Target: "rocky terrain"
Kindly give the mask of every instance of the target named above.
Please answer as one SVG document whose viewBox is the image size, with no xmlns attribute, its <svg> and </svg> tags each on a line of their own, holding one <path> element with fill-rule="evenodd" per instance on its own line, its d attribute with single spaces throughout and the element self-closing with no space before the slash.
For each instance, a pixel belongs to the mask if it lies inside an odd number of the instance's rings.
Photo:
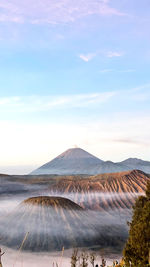
<svg viewBox="0 0 150 267">
<path fill-rule="evenodd" d="M 0 183 L 1 184 L 0 191 L 0 198 L 10 195 L 11 197 L 20 196 L 24 196 L 25 199 L 29 196 L 45 195 L 56 196 L 60 196 L 68 198 L 75 202 L 79 205 L 85 208 L 92 210 L 107 211 L 113 209 L 131 209 L 137 196 L 143 193 L 146 187 L 147 181 L 150 180 L 150 175 L 138 170 L 129 171 L 116 173 L 102 174 L 92 176 L 86 175 L 67 175 L 69 176 L 61 175 L 45 175 L 13 176 L 0 176 Z"/>
<path fill-rule="evenodd" d="M 59 191 L 59 194 L 65 195 L 69 197 L 74 201 L 83 207 L 93 210 L 101 210 L 122 209 L 131 209 L 134 203 L 136 198 L 139 194 L 143 194 L 147 184 L 147 181 L 150 180 L 150 176 L 138 170 L 133 170 L 135 171 L 131 171 L 116 173 L 106 174 L 102 174 L 86 178 L 66 177 L 61 179 L 49 186 L 47 190 L 52 194 L 57 194 Z"/>
</svg>

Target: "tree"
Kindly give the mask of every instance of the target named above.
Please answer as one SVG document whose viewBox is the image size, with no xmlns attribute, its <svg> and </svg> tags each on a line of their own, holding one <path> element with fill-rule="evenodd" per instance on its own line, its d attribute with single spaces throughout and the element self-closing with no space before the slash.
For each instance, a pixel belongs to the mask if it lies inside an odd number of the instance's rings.
<svg viewBox="0 0 150 267">
<path fill-rule="evenodd" d="M 77 266 L 78 258 L 79 260 L 78 255 L 78 249 L 74 249 L 74 250 L 71 257 L 71 267 L 76 267 Z"/>
<path fill-rule="evenodd" d="M 91 253 L 90 256 L 90 262 L 92 265 L 94 267 L 95 263 L 96 257 L 95 253 Z"/>
<path fill-rule="evenodd" d="M 146 194 L 147 199 L 150 201 L 150 181 L 147 185 Z"/>
<path fill-rule="evenodd" d="M 82 260 L 80 267 L 88 267 L 88 254 L 85 253 L 87 252 L 82 252 L 81 257 L 81 262 Z"/>
<path fill-rule="evenodd" d="M 146 196 L 141 196 L 137 199 L 133 208 L 133 213 L 132 222 L 128 225 L 130 225 L 129 236 L 128 240 L 125 246 L 124 253 L 125 262 L 127 267 L 131 266 L 135 267 L 142 266 L 150 266 L 149 258 L 150 248 L 150 181 L 147 186 L 146 192 Z"/>
</svg>

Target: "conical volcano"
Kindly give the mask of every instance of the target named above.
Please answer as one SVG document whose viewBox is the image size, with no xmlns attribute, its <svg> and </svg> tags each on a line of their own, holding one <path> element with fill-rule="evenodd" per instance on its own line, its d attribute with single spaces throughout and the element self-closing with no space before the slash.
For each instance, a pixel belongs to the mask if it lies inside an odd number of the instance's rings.
<svg viewBox="0 0 150 267">
<path fill-rule="evenodd" d="M 40 196 L 36 197 L 30 198 L 22 202 L 15 211 L 1 221 L 0 226 L 0 231 L 2 235 L 2 240 L 5 245 L 10 247 L 19 248 L 23 240 L 27 233 L 29 233 L 27 239 L 24 244 L 23 249 L 25 250 L 38 251 L 42 251 L 61 250 L 63 246 L 68 247 L 76 246 L 77 244 L 81 244 L 82 240 L 80 238 L 82 229 L 86 226 L 82 222 L 84 218 L 83 209 L 78 205 L 70 200 L 65 198 L 57 197 Z"/>
<path fill-rule="evenodd" d="M 80 148 L 71 148 L 73 149 L 69 149 L 51 161 L 45 164 L 36 170 L 31 173 L 34 174 L 56 174 L 61 175 L 80 174 L 91 174 L 94 172 L 98 173 L 96 172 L 99 168 L 99 166 L 103 161 L 92 155 L 84 150 Z"/>
<path fill-rule="evenodd" d="M 114 163 L 110 161 L 103 161 L 82 149 L 80 148 L 71 148 L 73 149 L 69 149 L 51 161 L 45 164 L 31 173 L 31 174 L 36 175 L 48 174 L 67 175 L 77 175 L 81 174 L 86 175 L 93 175 L 103 173 L 119 172 L 120 171 L 128 170 L 129 168 L 125 166 L 120 163 Z"/>
<path fill-rule="evenodd" d="M 28 207 L 26 208 L 30 209 L 28 208 L 33 209 L 37 207 L 44 208 L 48 207 L 49 209 L 50 207 L 57 211 L 58 213 L 58 209 L 60 213 L 60 209 L 73 210 L 77 210 L 81 211 L 84 209 L 82 208 L 74 202 L 69 199 L 61 197 L 57 197 L 51 196 L 52 197 L 46 196 L 40 196 L 38 197 L 32 197 L 27 199 L 22 202 L 21 206 Z"/>
</svg>

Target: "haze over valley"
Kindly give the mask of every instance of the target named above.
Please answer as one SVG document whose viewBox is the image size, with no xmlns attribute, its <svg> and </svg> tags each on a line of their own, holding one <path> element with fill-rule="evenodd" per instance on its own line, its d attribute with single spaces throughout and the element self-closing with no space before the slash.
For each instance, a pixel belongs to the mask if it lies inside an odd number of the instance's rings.
<svg viewBox="0 0 150 267">
<path fill-rule="evenodd" d="M 44 252 L 44 253 L 61 251 L 63 247 L 66 251 L 74 247 L 81 249 L 95 250 L 98 251 L 102 249 L 107 252 L 107 258 L 112 258 L 111 253 L 116 253 L 118 259 L 128 235 L 128 230 L 127 221 L 131 221 L 132 211 L 132 207 L 137 197 L 144 194 L 147 183 L 150 179 L 150 174 L 143 172 L 140 168 L 149 168 L 149 162 L 145 162 L 136 160 L 127 160 L 134 165 L 121 165 L 120 163 L 104 162 L 85 151 L 79 148 L 74 148 L 66 151 L 51 162 L 46 164 L 35 171 L 28 175 L 14 175 L 0 174 L 0 181 L 0 241 L 1 245 L 17 251 L 25 237 L 22 249 L 26 253 Z M 126 168 L 128 169 L 117 173 L 117 167 L 115 172 L 107 173 L 103 170 L 115 168 L 114 165 L 119 166 L 118 168 Z M 135 162 L 139 162 L 138 168 L 134 170 Z M 98 174 L 99 169 L 103 172 Z M 43 173 L 45 169 L 47 174 Z"/>
</svg>

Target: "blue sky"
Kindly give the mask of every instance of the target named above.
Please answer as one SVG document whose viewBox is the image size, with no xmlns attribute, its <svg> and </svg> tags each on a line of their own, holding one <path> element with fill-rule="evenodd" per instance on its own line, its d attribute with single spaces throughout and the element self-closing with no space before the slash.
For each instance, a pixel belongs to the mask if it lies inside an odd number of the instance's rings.
<svg viewBox="0 0 150 267">
<path fill-rule="evenodd" d="M 28 0 L 24 1 L 14 0 L 2 0 L 0 4 L 0 130 L 0 144 L 1 148 L 0 167 L 0 172 L 17 173 L 27 173 L 36 167 L 50 160 L 68 148 L 78 145 L 104 160 L 120 161 L 128 157 L 139 157 L 150 161 L 150 104 L 150 20 L 149 16 L 150 4 L 148 0 L 139 1 L 119 0 L 54 0 Z"/>
</svg>

